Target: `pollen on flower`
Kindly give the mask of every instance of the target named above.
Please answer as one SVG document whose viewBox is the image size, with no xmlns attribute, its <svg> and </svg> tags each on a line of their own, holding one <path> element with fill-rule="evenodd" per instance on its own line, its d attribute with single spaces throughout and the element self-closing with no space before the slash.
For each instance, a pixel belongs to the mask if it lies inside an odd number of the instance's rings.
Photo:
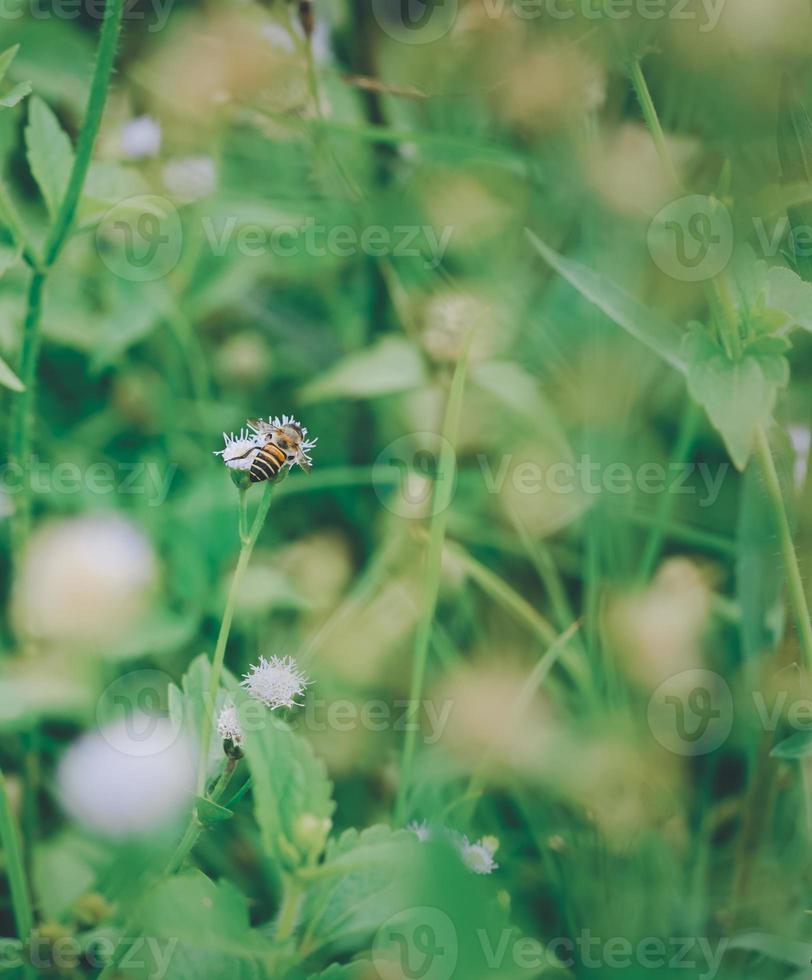
<svg viewBox="0 0 812 980">
<path fill-rule="evenodd" d="M 228 468 L 233 470 L 246 471 L 250 470 L 261 445 L 256 436 L 242 429 L 238 435 L 223 433 L 225 448 L 214 453 L 222 458 Z"/>
<path fill-rule="evenodd" d="M 302 695 L 309 682 L 308 678 L 300 671 L 291 657 L 278 658 L 274 656 L 269 660 L 261 657 L 258 665 L 252 665 L 249 673 L 245 675 L 242 683 L 249 693 L 270 708 L 292 707 L 300 703 L 296 699 Z"/>
<path fill-rule="evenodd" d="M 224 740 L 229 740 L 236 746 L 242 745 L 243 738 L 243 734 L 236 707 L 230 699 L 224 705 L 219 714 L 217 724 L 218 735 Z"/>
<path fill-rule="evenodd" d="M 459 852 L 465 864 L 472 872 L 482 875 L 490 874 L 500 866 L 494 861 L 494 855 L 499 843 L 492 838 L 484 838 L 474 843 L 470 842 L 467 837 L 462 837 L 458 843 Z"/>
</svg>

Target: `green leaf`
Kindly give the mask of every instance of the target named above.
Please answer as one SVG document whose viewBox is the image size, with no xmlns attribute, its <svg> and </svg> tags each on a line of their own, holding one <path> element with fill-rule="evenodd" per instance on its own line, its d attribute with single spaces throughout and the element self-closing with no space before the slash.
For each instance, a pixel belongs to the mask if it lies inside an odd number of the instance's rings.
<svg viewBox="0 0 812 980">
<path fill-rule="evenodd" d="M 202 727 L 204 714 L 207 709 L 210 668 L 208 658 L 202 654 L 193 660 L 182 679 L 180 689 L 175 685 L 170 685 L 168 693 L 169 716 L 176 725 L 181 725 L 192 745 L 199 746 L 202 741 Z M 221 740 L 215 737 L 211 739 L 209 750 L 208 771 L 211 776 L 222 762 L 224 754 Z M 215 703 L 211 708 L 214 720 L 227 697 L 222 687 L 218 692 Z M 225 680 L 230 676 L 225 672 Z"/>
<path fill-rule="evenodd" d="M 16 84 L 4 95 L 0 99 L 0 106 L 11 108 L 15 106 L 32 92 L 31 82 L 25 81 Z"/>
<path fill-rule="evenodd" d="M 796 759 L 805 758 L 812 755 L 812 731 L 805 730 L 796 732 L 782 741 L 773 748 L 770 754 L 773 758 L 790 759 Z"/>
<path fill-rule="evenodd" d="M 782 352 L 787 347 L 780 338 L 763 338 L 748 348 L 739 360 L 731 360 L 710 338 L 703 327 L 696 325 L 685 339 L 684 349 L 688 367 L 688 386 L 690 394 L 706 411 L 711 422 L 721 435 L 734 464 L 740 471 L 745 468 L 753 448 L 757 429 L 769 422 L 776 401 L 778 388 L 786 385 L 789 377 L 788 363 Z"/>
<path fill-rule="evenodd" d="M 347 356 L 302 390 L 301 399 L 311 402 L 333 398 L 367 398 L 416 389 L 424 383 L 426 376 L 421 356 L 412 343 L 401 337 L 385 337 L 376 344 L 360 352 Z"/>
<path fill-rule="evenodd" d="M 800 967 L 808 966 L 812 957 L 812 944 L 795 940 L 769 933 L 755 932 L 732 937 L 727 948 L 731 950 L 741 950 L 756 953 L 776 961 Z"/>
<path fill-rule="evenodd" d="M 330 826 L 333 811 L 332 788 L 324 763 L 316 757 L 310 744 L 302 737 L 293 733 L 287 724 L 242 691 L 236 690 L 232 693 L 239 712 L 244 735 L 243 753 L 252 773 L 255 813 L 265 851 L 284 868 L 290 870 L 316 860 L 323 849 Z"/>
<path fill-rule="evenodd" d="M 70 139 L 61 127 L 53 111 L 39 97 L 34 97 L 29 104 L 29 122 L 25 131 L 25 135 L 29 165 L 47 206 L 51 220 L 55 218 L 65 194 L 74 160 Z"/>
<path fill-rule="evenodd" d="M 234 817 L 234 812 L 212 801 L 202 797 L 196 797 L 196 811 L 198 819 L 204 827 L 209 827 L 229 820 Z"/>
<path fill-rule="evenodd" d="M 24 391 L 25 387 L 17 376 L 2 358 L 0 358 L 0 385 L 18 393 Z"/>
<path fill-rule="evenodd" d="M 600 309 L 612 320 L 636 339 L 648 347 L 667 363 L 682 373 L 686 372 L 686 365 L 680 349 L 682 335 L 676 326 L 658 313 L 640 303 L 637 299 L 615 284 L 611 279 L 557 253 L 527 229 L 528 238 L 547 263 L 585 298 Z"/>
<path fill-rule="evenodd" d="M 323 871 L 330 869 L 332 873 L 318 882 L 308 894 L 305 907 L 305 915 L 319 948 L 328 947 L 332 950 L 348 950 L 367 942 L 382 924 L 413 902 L 422 858 L 428 853 L 411 831 L 393 831 L 385 826 L 375 826 L 360 832 L 351 828 L 329 844 L 325 856 Z"/>
<path fill-rule="evenodd" d="M 807 330 L 812 330 L 812 283 L 806 282 L 788 268 L 778 266 L 770 269 L 767 278 L 766 304 L 769 308 L 783 312 L 794 323 Z"/>
<path fill-rule="evenodd" d="M 310 975 L 306 980 L 370 980 L 370 970 L 374 968 L 368 963 L 353 963 L 345 965 L 333 964 L 324 971 L 320 973 Z"/>
<path fill-rule="evenodd" d="M 146 897 L 136 917 L 140 935 L 154 940 L 144 944 L 140 958 L 144 973 L 135 961 L 133 977 L 163 976 L 168 980 L 188 980 L 192 977 L 205 977 L 209 980 L 259 980 L 269 974 L 263 965 L 270 960 L 272 950 L 260 933 L 250 928 L 246 898 L 225 879 L 216 884 L 196 869 L 158 884 Z M 164 969 L 169 972 L 155 972 Z"/>
<path fill-rule="evenodd" d="M 783 183 L 809 183 L 812 178 L 812 121 L 798 94 L 797 88 L 789 77 L 785 76 L 782 80 L 780 93 L 777 135 L 777 147 Z M 812 219 L 812 208 L 808 204 L 786 210 L 793 230 L 808 228 Z M 803 280 L 809 280 L 812 276 L 812 257 L 796 252 L 795 261 Z"/>
<path fill-rule="evenodd" d="M 7 72 L 11 64 L 19 50 L 20 46 L 18 43 L 0 53 L 0 82 L 4 79 Z"/>
</svg>

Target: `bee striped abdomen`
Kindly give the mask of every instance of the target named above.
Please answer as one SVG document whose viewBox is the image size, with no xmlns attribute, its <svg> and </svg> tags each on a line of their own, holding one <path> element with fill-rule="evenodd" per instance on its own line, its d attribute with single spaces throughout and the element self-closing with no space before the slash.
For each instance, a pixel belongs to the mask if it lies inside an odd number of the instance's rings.
<svg viewBox="0 0 812 980">
<path fill-rule="evenodd" d="M 268 443 L 258 453 L 250 469 L 250 477 L 252 482 L 260 482 L 273 480 L 278 474 L 287 457 L 283 450 L 273 443 Z"/>
</svg>

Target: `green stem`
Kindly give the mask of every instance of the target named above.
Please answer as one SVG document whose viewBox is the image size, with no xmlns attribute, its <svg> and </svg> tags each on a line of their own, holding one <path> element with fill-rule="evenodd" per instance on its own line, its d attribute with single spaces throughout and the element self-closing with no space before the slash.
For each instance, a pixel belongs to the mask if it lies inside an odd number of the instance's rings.
<svg viewBox="0 0 812 980">
<path fill-rule="evenodd" d="M 33 928 L 33 913 L 30 895 L 24 869 L 22 845 L 10 806 L 4 776 L 0 771 L 0 839 L 5 857 L 6 872 L 8 877 L 15 925 L 18 937 L 22 942 L 26 942 Z"/>
<path fill-rule="evenodd" d="M 642 71 L 639 57 L 634 57 L 629 63 L 628 69 L 630 80 L 637 96 L 646 124 L 653 138 L 658 155 L 669 178 L 677 187 L 681 184 L 668 149 L 664 133 L 646 81 Z"/>
<path fill-rule="evenodd" d="M 231 583 L 212 662 L 209 685 L 202 723 L 201 744 L 201 753 L 198 772 L 197 795 L 202 797 L 205 792 L 206 776 L 213 721 L 213 713 L 223 668 L 227 643 L 229 637 L 238 595 L 257 540 L 265 521 L 270 506 L 273 483 L 267 482 L 265 487 L 262 499 L 247 538 L 242 543 L 237 565 Z"/>
<path fill-rule="evenodd" d="M 757 431 L 756 440 L 756 455 L 763 472 L 767 494 L 773 510 L 786 577 L 790 606 L 796 622 L 800 646 L 808 669 L 812 667 L 812 626 L 805 591 L 783 495 L 774 460 L 764 428 L 760 426 Z"/>
<path fill-rule="evenodd" d="M 285 881 L 284 893 L 278 917 L 275 936 L 277 943 L 282 944 L 292 936 L 298 920 L 303 892 L 302 886 L 295 877 L 287 877 Z"/>
<path fill-rule="evenodd" d="M 457 440 L 467 366 L 467 354 L 458 361 L 452 381 L 446 408 L 438 469 L 432 500 L 432 515 L 426 561 L 421 615 L 414 640 L 409 708 L 410 715 L 416 713 L 424 683 L 431 632 L 439 593 L 442 565 L 442 557 L 446 534 L 449 507 L 452 499 L 456 468 L 454 449 Z M 411 785 L 417 735 L 416 725 L 410 724 L 406 732 L 395 811 L 395 822 L 397 826 L 404 822 L 408 792 Z"/>
<path fill-rule="evenodd" d="M 29 290 L 22 342 L 19 375 L 26 389 L 15 398 L 9 441 L 9 459 L 24 470 L 29 453 L 31 427 L 36 391 L 36 374 L 41 338 L 41 315 L 43 295 L 48 273 L 60 254 L 71 228 L 91 159 L 109 89 L 118 38 L 121 26 L 124 0 L 107 0 L 88 103 L 77 146 L 76 154 L 65 194 L 45 245 L 42 263 L 34 262 Z M 17 559 L 27 539 L 31 504 L 30 495 L 25 491 L 20 497 L 15 514 L 14 552 Z M 0 204 L 14 223 L 16 211 L 8 209 L 9 199 L 0 199 Z M 20 234 L 19 227 L 15 230 L 15 236 Z"/>
</svg>

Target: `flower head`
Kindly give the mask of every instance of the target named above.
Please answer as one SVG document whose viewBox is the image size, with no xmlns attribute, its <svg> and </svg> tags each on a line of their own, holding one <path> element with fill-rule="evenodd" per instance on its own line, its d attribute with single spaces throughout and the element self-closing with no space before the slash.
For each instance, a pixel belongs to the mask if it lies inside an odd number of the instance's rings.
<svg viewBox="0 0 812 980">
<path fill-rule="evenodd" d="M 263 419 L 249 420 L 247 424 L 255 434 L 255 438 L 262 444 L 270 438 L 288 453 L 286 464 L 290 469 L 294 465 L 298 465 L 303 469 L 308 470 L 313 466 L 309 453 L 316 445 L 317 439 L 308 440 L 308 429 L 302 425 L 293 416 L 283 415 L 279 417 L 269 417 L 267 421 Z"/>
<path fill-rule="evenodd" d="M 256 436 L 242 429 L 238 435 L 223 433 L 226 448 L 213 454 L 221 457 L 229 469 L 240 471 L 249 471 L 261 446 Z"/>
<path fill-rule="evenodd" d="M 413 821 L 408 824 L 406 828 L 408 830 L 415 834 L 415 835 L 421 843 L 429 842 L 432 838 L 431 831 L 426 821 Z"/>
<path fill-rule="evenodd" d="M 274 656 L 270 660 L 260 657 L 259 665 L 252 665 L 249 673 L 245 675 L 242 684 L 250 694 L 272 709 L 297 705 L 296 698 L 301 696 L 309 682 L 306 676 L 300 671 L 291 657 L 278 658 Z"/>
<path fill-rule="evenodd" d="M 474 843 L 470 842 L 468 838 L 464 836 L 457 841 L 459 852 L 466 866 L 473 872 L 480 875 L 490 874 L 499 867 L 494 860 L 494 855 L 498 847 L 498 841 L 492 838 L 484 838 Z"/>
<path fill-rule="evenodd" d="M 230 741 L 236 746 L 242 746 L 243 734 L 236 707 L 233 702 L 229 699 L 223 706 L 219 714 L 217 724 L 218 735 L 224 740 Z"/>
</svg>

